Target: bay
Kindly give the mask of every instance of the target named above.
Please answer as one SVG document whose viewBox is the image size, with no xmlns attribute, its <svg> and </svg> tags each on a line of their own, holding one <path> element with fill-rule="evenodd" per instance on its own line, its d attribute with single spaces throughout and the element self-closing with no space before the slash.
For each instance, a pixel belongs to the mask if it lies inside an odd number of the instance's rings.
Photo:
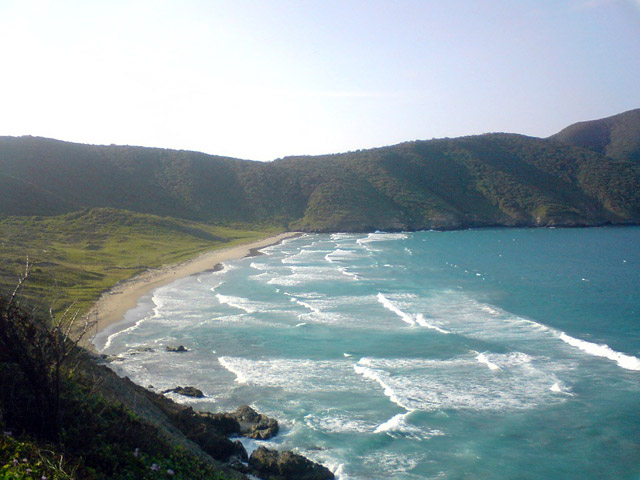
<svg viewBox="0 0 640 480">
<path fill-rule="evenodd" d="M 444 232 L 307 235 L 264 250 L 262 255 L 228 263 L 222 271 L 197 275 L 157 290 L 126 315 L 128 327 L 103 340 L 103 351 L 121 358 L 112 365 L 138 383 L 161 390 L 179 385 L 195 385 L 207 394 L 202 400 L 174 399 L 208 411 L 230 410 L 245 402 L 281 421 L 284 431 L 266 445 L 293 449 L 328 466 L 342 479 L 400 479 L 457 478 L 492 479 L 585 478 L 636 479 L 640 473 L 640 263 L 640 227 L 579 229 L 496 229 Z M 165 351 L 165 346 L 183 344 L 191 351 L 180 354 Z"/>
</svg>

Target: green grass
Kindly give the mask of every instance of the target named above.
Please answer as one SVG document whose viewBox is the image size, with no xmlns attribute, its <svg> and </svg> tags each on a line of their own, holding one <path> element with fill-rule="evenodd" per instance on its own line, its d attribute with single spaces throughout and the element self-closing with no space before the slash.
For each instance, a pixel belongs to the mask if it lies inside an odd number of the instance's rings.
<svg viewBox="0 0 640 480">
<path fill-rule="evenodd" d="M 82 313 L 86 312 L 102 293 L 117 283 L 147 269 L 187 260 L 203 252 L 257 240 L 282 231 L 271 226 L 260 227 L 239 225 L 219 226 L 114 209 L 98 208 L 50 217 L 0 217 L 0 290 L 9 291 L 14 287 L 28 259 L 32 265 L 30 279 L 24 292 L 28 300 L 35 301 L 47 309 L 53 305 L 54 311 L 59 311 L 71 305 Z"/>
</svg>

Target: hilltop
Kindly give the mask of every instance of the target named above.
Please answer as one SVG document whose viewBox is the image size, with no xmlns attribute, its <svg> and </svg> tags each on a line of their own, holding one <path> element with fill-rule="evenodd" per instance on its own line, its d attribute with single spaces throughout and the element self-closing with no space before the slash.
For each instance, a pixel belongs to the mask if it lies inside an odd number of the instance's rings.
<svg viewBox="0 0 640 480">
<path fill-rule="evenodd" d="M 616 159 L 632 161 L 640 164 L 640 109 L 636 109 L 602 119 L 580 122 L 569 126 L 549 138 L 556 141 L 572 146 L 582 147 Z"/>
</svg>

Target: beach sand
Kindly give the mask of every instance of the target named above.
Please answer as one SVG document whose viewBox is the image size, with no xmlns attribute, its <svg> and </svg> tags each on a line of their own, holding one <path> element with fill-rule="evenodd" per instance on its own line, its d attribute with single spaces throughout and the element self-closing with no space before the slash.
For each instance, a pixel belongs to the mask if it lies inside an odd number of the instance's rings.
<svg viewBox="0 0 640 480">
<path fill-rule="evenodd" d="M 254 242 L 220 249 L 205 253 L 191 260 L 178 264 L 164 266 L 156 269 L 149 270 L 117 284 L 110 290 L 104 293 L 88 313 L 89 319 L 96 322 L 96 333 L 101 331 L 123 320 L 126 312 L 136 307 L 140 298 L 154 290 L 182 278 L 209 270 L 214 270 L 222 262 L 242 258 L 249 255 L 256 254 L 256 250 L 277 244 L 285 239 L 301 235 L 295 232 L 288 232 Z"/>
</svg>

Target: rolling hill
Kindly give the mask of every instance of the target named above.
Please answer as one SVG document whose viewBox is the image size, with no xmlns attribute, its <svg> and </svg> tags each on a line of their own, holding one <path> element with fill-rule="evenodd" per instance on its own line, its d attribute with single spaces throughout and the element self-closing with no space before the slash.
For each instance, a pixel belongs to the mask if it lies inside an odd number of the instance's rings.
<svg viewBox="0 0 640 480">
<path fill-rule="evenodd" d="M 213 156 L 195 152 L 124 146 L 92 146 L 34 137 L 0 137 L 0 214 L 7 216 L 53 216 L 91 208 L 110 208 L 219 225 L 250 224 L 308 231 L 353 231 L 441 229 L 493 226 L 582 226 L 638 223 L 640 219 L 640 166 L 635 145 L 640 144 L 640 109 L 606 119 L 574 125 L 547 139 L 504 133 L 404 143 L 387 147 L 324 156 L 290 157 L 266 163 Z"/>
</svg>

